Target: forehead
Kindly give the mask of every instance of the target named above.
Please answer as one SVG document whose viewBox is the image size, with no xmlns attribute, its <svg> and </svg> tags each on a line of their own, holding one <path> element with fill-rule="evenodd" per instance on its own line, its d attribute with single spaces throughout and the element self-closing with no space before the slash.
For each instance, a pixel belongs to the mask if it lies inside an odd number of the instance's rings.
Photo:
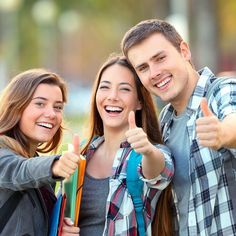
<svg viewBox="0 0 236 236">
<path fill-rule="evenodd" d="M 152 58 L 155 55 L 163 51 L 172 50 L 172 49 L 176 50 L 174 46 L 160 33 L 153 33 L 147 38 L 142 41 L 138 44 L 130 48 L 128 52 L 128 57 L 133 66 L 146 62 Z"/>
<path fill-rule="evenodd" d="M 42 97 L 48 99 L 56 100 L 58 101 L 62 101 L 62 92 L 59 86 L 58 86 L 54 84 L 50 84 L 42 83 L 43 84 L 39 84 L 35 91 L 33 95 L 33 98 L 38 97 Z"/>
<path fill-rule="evenodd" d="M 100 83 L 104 81 L 108 81 L 112 83 L 114 82 L 115 83 L 134 83 L 134 76 L 132 72 L 126 67 L 118 64 L 115 64 L 109 67 L 103 72 Z"/>
</svg>

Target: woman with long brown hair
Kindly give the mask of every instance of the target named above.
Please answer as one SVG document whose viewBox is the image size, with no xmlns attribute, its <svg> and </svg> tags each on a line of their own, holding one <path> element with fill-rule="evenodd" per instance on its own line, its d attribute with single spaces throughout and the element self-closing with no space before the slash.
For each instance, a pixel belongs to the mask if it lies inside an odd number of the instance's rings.
<svg viewBox="0 0 236 236">
<path fill-rule="evenodd" d="M 161 144 L 162 142 L 154 104 L 151 96 L 147 90 L 143 87 L 133 69 L 124 57 L 114 55 L 105 62 L 99 71 L 93 88 L 89 123 L 90 127 L 88 138 L 82 153 L 86 156 L 87 162 L 80 215 L 79 224 L 81 236 L 110 235 L 115 236 L 122 235 L 137 236 L 138 232 L 134 206 L 126 185 L 127 169 L 127 162 L 130 157 L 131 151 L 134 150 L 142 155 L 142 161 L 137 170 L 139 177 L 144 183 L 142 196 L 146 235 L 152 235 L 152 229 L 151 224 L 154 217 L 156 205 L 161 192 L 167 187 L 171 180 L 174 170 L 172 159 L 169 150 Z"/>
<path fill-rule="evenodd" d="M 32 235 L 45 236 L 49 235 L 49 226 L 51 211 L 56 200 L 52 186 L 56 184 L 56 180 L 63 178 L 69 178 L 78 165 L 79 159 L 78 155 L 72 152 L 68 152 L 62 155 L 38 156 L 38 153 L 46 153 L 57 150 L 61 141 L 62 135 L 62 122 L 63 108 L 64 104 L 67 100 L 66 84 L 58 75 L 49 71 L 42 69 L 32 69 L 21 73 L 14 77 L 3 91 L 0 100 L 0 209 L 0 234 L 4 236 L 13 235 Z M 65 219 L 63 226 L 63 231 L 62 235 L 79 235 L 79 229 L 71 224 L 69 219 Z"/>
</svg>

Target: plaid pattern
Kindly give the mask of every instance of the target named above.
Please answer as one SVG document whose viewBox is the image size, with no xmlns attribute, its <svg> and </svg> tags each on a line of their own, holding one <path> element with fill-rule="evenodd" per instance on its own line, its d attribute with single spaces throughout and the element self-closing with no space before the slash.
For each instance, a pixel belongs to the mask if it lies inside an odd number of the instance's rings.
<svg viewBox="0 0 236 236">
<path fill-rule="evenodd" d="M 200 108 L 200 101 L 206 94 L 206 92 L 213 81 L 216 77 L 214 75 L 207 67 L 199 71 L 200 78 L 187 107 L 187 112 L 189 116 L 187 127 L 190 142 L 189 173 L 191 182 L 189 203 L 188 216 L 188 235 L 196 236 L 197 235 L 218 235 L 236 235 L 236 220 L 233 216 L 233 211 L 236 211 L 233 207 L 229 194 L 228 184 L 224 166 L 224 160 L 230 156 L 230 152 L 236 155 L 236 149 L 221 149 L 217 151 L 204 147 L 200 146 L 196 137 L 195 128 L 195 120 L 202 115 Z M 221 84 L 216 88 L 214 89 L 213 94 L 208 101 L 210 108 L 217 117 L 221 120 L 230 113 L 236 113 L 236 78 L 225 78 Z M 174 110 L 172 106 L 169 103 L 163 110 L 160 116 L 162 130 L 164 142 L 167 140 L 170 133 Z"/>
<path fill-rule="evenodd" d="M 129 158 L 131 148 L 128 142 L 123 142 L 120 147 L 116 154 L 113 164 L 112 175 L 109 181 L 109 192 L 107 200 L 106 211 L 106 219 L 104 231 L 103 235 L 122 236 L 137 236 L 137 227 L 134 207 L 130 196 L 128 193 L 126 185 L 126 175 L 127 161 Z M 157 177 L 151 180 L 144 179 L 142 175 L 142 169 L 140 165 L 138 169 L 140 177 L 145 183 L 144 186 L 144 192 L 143 196 L 145 221 L 147 230 L 147 236 L 151 236 L 151 222 L 153 218 L 155 207 L 159 196 L 161 192 L 170 182 L 173 176 L 174 170 L 172 159 L 169 150 L 164 146 L 159 144 L 155 146 L 157 146 L 161 151 L 164 155 L 165 159 L 165 168 L 161 174 Z M 86 154 L 86 159 L 89 161 L 95 151 L 104 140 L 104 137 L 97 137 L 91 144 Z"/>
</svg>

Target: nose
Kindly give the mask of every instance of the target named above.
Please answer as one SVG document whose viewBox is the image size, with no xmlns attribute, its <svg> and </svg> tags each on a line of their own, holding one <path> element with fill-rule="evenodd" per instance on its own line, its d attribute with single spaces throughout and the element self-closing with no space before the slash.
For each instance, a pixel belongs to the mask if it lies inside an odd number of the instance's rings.
<svg viewBox="0 0 236 236">
<path fill-rule="evenodd" d="M 108 98 L 110 100 L 118 100 L 118 93 L 116 89 L 111 89 L 109 93 Z"/>
<path fill-rule="evenodd" d="M 56 117 L 56 113 L 53 107 L 49 107 L 51 108 L 47 108 L 45 111 L 44 116 L 47 118 L 54 119 Z"/>
<path fill-rule="evenodd" d="M 159 76 L 160 76 L 161 73 L 159 67 L 158 67 L 154 64 L 152 65 L 150 65 L 150 79 L 154 79 Z"/>
</svg>

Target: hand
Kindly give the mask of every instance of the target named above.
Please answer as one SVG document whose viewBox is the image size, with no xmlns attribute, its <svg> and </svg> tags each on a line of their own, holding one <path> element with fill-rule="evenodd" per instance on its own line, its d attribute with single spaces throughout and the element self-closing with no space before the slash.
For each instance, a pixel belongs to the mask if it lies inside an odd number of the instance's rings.
<svg viewBox="0 0 236 236">
<path fill-rule="evenodd" d="M 129 124 L 129 130 L 125 133 L 128 142 L 129 142 L 132 148 L 138 153 L 140 153 L 144 155 L 148 155 L 151 151 L 153 148 L 153 146 L 149 141 L 146 134 L 143 130 L 143 129 L 136 126 L 135 118 L 135 114 L 132 110 L 129 114 L 128 120 Z"/>
<path fill-rule="evenodd" d="M 201 109 L 203 113 L 203 117 L 200 118 L 196 120 L 196 130 L 197 136 L 199 140 L 200 145 L 211 148 L 217 150 L 222 147 L 223 139 L 223 128 L 222 123 L 212 112 L 208 107 L 206 98 L 203 98 L 201 102 Z"/>
<path fill-rule="evenodd" d="M 69 150 L 63 153 L 60 158 L 53 163 L 52 168 L 52 172 L 54 176 L 58 176 L 63 177 L 67 179 L 72 175 L 78 166 L 80 158 L 79 157 L 79 144 L 80 144 L 78 135 L 74 135 L 73 140 L 73 144 L 72 149 L 74 150 Z"/>
<path fill-rule="evenodd" d="M 62 236 L 77 236 L 75 235 L 79 236 L 80 234 L 79 235 L 80 230 L 79 227 L 74 226 L 74 225 L 73 221 L 69 218 L 67 218 L 65 217 L 63 222 L 62 231 Z"/>
</svg>

